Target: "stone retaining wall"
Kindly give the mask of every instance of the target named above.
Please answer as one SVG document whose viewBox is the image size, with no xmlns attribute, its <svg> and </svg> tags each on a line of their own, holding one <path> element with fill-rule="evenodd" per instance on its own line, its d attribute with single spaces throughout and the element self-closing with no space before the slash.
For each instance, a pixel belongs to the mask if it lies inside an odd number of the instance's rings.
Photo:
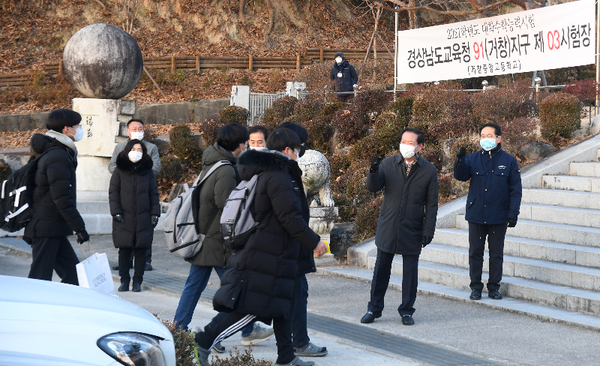
<svg viewBox="0 0 600 366">
<path fill-rule="evenodd" d="M 134 118 L 138 118 L 149 124 L 183 124 L 187 123 L 200 122 L 209 117 L 223 108 L 229 106 L 229 98 L 206 100 L 191 102 L 185 102 L 161 104 L 141 105 L 137 105 Z M 44 128 L 49 111 L 41 113 L 0 115 L 0 132 L 11 132 L 32 130 L 38 128 Z"/>
</svg>

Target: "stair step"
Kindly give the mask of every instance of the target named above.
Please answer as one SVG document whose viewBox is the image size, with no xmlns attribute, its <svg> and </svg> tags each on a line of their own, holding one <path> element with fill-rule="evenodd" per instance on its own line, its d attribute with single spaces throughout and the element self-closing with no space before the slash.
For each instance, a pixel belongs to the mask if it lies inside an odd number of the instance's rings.
<svg viewBox="0 0 600 366">
<path fill-rule="evenodd" d="M 575 162 L 570 164 L 569 169 L 569 175 L 574 176 L 599 177 L 600 177 L 600 162 Z"/>
<path fill-rule="evenodd" d="M 543 260 L 594 268 L 600 268 L 600 248 L 583 246 L 528 238 L 517 237 L 508 235 L 505 239 L 504 254 L 507 255 Z M 437 244 L 450 245 L 464 248 L 468 248 L 468 230 L 454 229 L 437 228 L 435 234 L 433 244 Z"/>
<path fill-rule="evenodd" d="M 579 208 L 600 210 L 600 193 L 584 192 L 550 189 L 523 189 L 522 203 L 532 203 Z"/>
<path fill-rule="evenodd" d="M 593 291 L 600 291 L 600 269 L 586 267 L 537 259 L 519 257 L 504 254 L 503 276 L 513 277 L 545 282 L 551 284 Z M 468 249 L 431 243 L 421 254 L 422 261 L 458 268 L 464 275 L 468 275 L 469 261 Z M 394 264 L 392 268 L 393 273 L 402 274 L 402 266 Z M 489 266 L 489 258 L 486 253 L 484 257 L 484 272 Z"/>
<path fill-rule="evenodd" d="M 566 207 L 554 205 L 531 203 L 522 203 L 520 209 L 519 220 L 533 220 L 554 223 L 592 227 L 596 228 L 600 228 L 600 210 L 581 208 Z"/>
<path fill-rule="evenodd" d="M 571 190 L 585 192 L 600 192 L 600 178 L 559 175 L 546 175 L 542 177 L 542 187 L 548 189 Z"/>
<path fill-rule="evenodd" d="M 596 331 L 600 330 L 600 317 L 545 305 L 536 304 L 509 296 L 499 301 L 484 297 L 479 301 L 468 300 L 470 289 L 452 287 L 434 283 L 419 279 L 418 290 L 420 294 L 440 296 L 458 301 L 468 302 L 475 305 L 488 307 L 517 313 L 543 320 L 562 323 Z M 333 275 L 370 282 L 372 278 L 372 269 L 345 267 L 319 267 L 317 271 L 324 274 Z M 594 301 L 594 294 L 588 294 L 578 291 L 565 295 L 567 304 L 585 303 L 590 295 L 589 301 Z M 402 277 L 397 275 L 390 276 L 389 288 L 401 290 Z M 503 284 L 509 292 L 513 291 L 517 293 L 516 287 L 512 289 L 511 283 L 507 278 L 507 284 Z M 544 284 L 539 284 L 539 289 L 545 289 Z M 531 287 L 532 291 L 536 291 L 536 287 Z M 515 281 L 515 286 L 521 281 Z"/>
<path fill-rule="evenodd" d="M 519 220 L 515 228 L 507 228 L 507 235 L 564 243 L 585 246 L 596 247 L 600 247 L 600 228 L 589 227 L 574 225 L 570 225 L 529 220 Z M 461 229 L 468 230 L 468 224 L 464 219 L 464 215 L 457 215 L 456 222 L 456 227 Z"/>
</svg>

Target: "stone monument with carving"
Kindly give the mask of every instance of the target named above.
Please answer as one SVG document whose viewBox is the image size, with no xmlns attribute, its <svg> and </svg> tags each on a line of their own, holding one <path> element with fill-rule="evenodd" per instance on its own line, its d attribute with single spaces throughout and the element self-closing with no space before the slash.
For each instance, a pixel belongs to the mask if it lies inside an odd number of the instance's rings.
<svg viewBox="0 0 600 366">
<path fill-rule="evenodd" d="M 136 41 L 122 29 L 110 24 L 92 24 L 80 30 L 69 39 L 63 53 L 63 62 L 65 73 L 75 88 L 88 98 L 73 98 L 73 109 L 83 115 L 81 124 L 85 132 L 84 138 L 76 144 L 78 151 L 77 187 L 79 200 L 108 200 L 108 190 L 110 175 L 107 168 L 118 138 L 124 134 L 125 124 L 135 113 L 135 101 L 119 99 L 130 93 L 140 80 L 143 69 L 143 61 L 141 51 Z"/>
<path fill-rule="evenodd" d="M 338 217 L 338 209 L 335 205 L 332 195 L 330 179 L 330 166 L 326 157 L 318 151 L 314 150 L 306 150 L 305 154 L 297 161 L 303 172 L 302 180 L 310 208 L 310 217 L 309 226 L 325 241 L 330 242 L 330 234 Z"/>
</svg>

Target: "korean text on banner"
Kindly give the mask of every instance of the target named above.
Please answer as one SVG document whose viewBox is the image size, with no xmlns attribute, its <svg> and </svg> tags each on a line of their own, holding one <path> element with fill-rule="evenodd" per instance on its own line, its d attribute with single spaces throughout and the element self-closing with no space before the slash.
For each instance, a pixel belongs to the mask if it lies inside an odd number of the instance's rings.
<svg viewBox="0 0 600 366">
<path fill-rule="evenodd" d="M 397 67 L 398 83 L 410 83 L 439 81 L 527 72 L 585 65 L 595 63 L 595 4 L 593 0 L 581 0 L 563 4 L 469 21 L 398 32 L 398 52 Z"/>
</svg>

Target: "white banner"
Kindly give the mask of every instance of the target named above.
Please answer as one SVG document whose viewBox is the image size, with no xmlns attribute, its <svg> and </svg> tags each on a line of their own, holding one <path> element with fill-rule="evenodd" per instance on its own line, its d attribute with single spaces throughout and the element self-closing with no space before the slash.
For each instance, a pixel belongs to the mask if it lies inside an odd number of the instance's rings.
<svg viewBox="0 0 600 366">
<path fill-rule="evenodd" d="M 595 4 L 593 0 L 581 0 L 574 2 L 504 15 L 444 25 L 398 32 L 398 53 L 397 66 L 398 84 L 449 80 L 536 71 L 584 65 L 595 63 Z"/>
</svg>

